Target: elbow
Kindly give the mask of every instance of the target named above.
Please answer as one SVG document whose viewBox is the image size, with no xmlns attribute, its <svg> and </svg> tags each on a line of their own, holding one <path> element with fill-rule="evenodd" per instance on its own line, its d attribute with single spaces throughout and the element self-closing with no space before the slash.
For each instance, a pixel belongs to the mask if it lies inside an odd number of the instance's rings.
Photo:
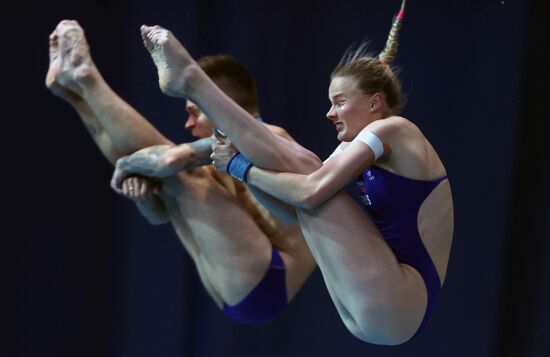
<svg viewBox="0 0 550 357">
<path fill-rule="evenodd" d="M 317 201 L 313 199 L 307 199 L 303 201 L 297 206 L 297 207 L 304 210 L 313 210 L 319 207 L 320 205 L 321 204 Z"/>
<path fill-rule="evenodd" d="M 304 190 L 303 193 L 296 206 L 301 209 L 308 210 L 312 210 L 318 208 L 323 202 L 321 199 L 317 190 Z"/>
<path fill-rule="evenodd" d="M 308 176 L 304 183 L 299 190 L 301 196 L 300 198 L 298 207 L 307 210 L 313 210 L 318 208 L 322 205 L 336 193 L 331 187 L 331 177 L 319 177 L 319 175 L 313 174 Z"/>
</svg>

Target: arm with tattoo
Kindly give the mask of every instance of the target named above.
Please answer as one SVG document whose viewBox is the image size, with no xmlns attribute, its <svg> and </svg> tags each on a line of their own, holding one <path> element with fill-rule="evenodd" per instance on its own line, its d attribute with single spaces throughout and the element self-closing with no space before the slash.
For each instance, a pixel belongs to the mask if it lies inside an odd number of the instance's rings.
<svg viewBox="0 0 550 357">
<path fill-rule="evenodd" d="M 173 148 L 173 149 L 166 152 L 163 157 L 164 164 L 171 168 L 173 174 L 179 171 L 198 167 L 212 164 L 210 156 L 212 152 L 212 145 L 215 141 L 214 137 L 210 137 L 202 139 L 193 142 L 180 145 Z"/>
<path fill-rule="evenodd" d="M 177 146 L 163 145 L 152 146 L 138 151 L 130 155 L 121 158 L 117 161 L 116 166 L 115 173 L 112 180 L 112 186 L 120 188 L 122 182 L 128 175 L 137 174 L 145 176 L 162 178 L 174 175 L 180 171 L 197 167 L 211 164 L 210 156 L 212 152 L 212 143 L 216 140 L 211 137 L 183 144 Z"/>
</svg>

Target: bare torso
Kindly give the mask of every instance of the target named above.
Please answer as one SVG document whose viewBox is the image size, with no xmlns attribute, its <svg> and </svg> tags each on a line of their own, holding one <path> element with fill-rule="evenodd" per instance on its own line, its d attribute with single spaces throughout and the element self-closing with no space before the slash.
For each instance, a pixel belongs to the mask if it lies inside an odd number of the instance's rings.
<svg viewBox="0 0 550 357">
<path fill-rule="evenodd" d="M 256 201 L 245 186 L 226 175 L 215 172 L 212 167 L 208 166 L 186 171 L 164 179 L 160 196 L 164 202 L 174 228 L 180 240 L 194 261 L 204 285 L 218 305 L 238 303 L 248 294 L 264 275 L 271 256 L 271 244 L 278 248 L 287 268 L 287 291 L 290 299 L 296 293 L 315 265 L 297 225 L 288 226 L 279 221 Z"/>
</svg>

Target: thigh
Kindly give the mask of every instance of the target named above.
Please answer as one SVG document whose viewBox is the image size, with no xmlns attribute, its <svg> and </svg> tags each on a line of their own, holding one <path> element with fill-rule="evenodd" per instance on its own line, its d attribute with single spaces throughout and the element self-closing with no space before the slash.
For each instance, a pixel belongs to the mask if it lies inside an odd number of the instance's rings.
<svg viewBox="0 0 550 357">
<path fill-rule="evenodd" d="M 369 270 L 368 265 L 374 265 L 392 273 L 400 272 L 399 265 L 393 253 L 377 228 L 369 217 L 355 201 L 345 193 L 341 191 L 315 210 L 299 210 L 298 214 L 303 233 L 308 243 L 316 248 L 313 253 L 323 260 L 327 257 L 337 257 L 345 260 L 359 270 Z"/>
<path fill-rule="evenodd" d="M 299 229 L 287 226 L 277 221 L 273 223 L 258 222 L 263 218 L 254 209 L 254 203 L 244 204 L 234 185 L 235 181 L 227 175 L 217 175 L 209 166 L 179 175 L 180 189 L 177 195 L 178 216 L 174 221 L 185 230 L 186 234 L 180 234 L 180 238 L 189 242 L 183 244 L 197 251 L 191 254 L 201 258 L 194 261 L 202 265 L 206 275 L 213 285 L 226 292 L 224 296 L 229 304 L 237 303 L 252 290 L 263 277 L 270 263 L 272 245 L 278 248 L 285 263 L 287 278 L 287 291 L 290 298 L 297 292 L 315 265 Z"/>
<path fill-rule="evenodd" d="M 302 174 L 309 174 L 316 170 L 322 166 L 322 162 L 318 156 L 295 141 L 276 135 L 276 146 L 275 150 L 281 155 L 286 166 L 284 170 L 277 170 L 280 171 Z M 276 170 L 276 168 L 267 168 L 272 169 Z"/>
<path fill-rule="evenodd" d="M 343 320 L 351 331 L 371 336 L 384 335 L 394 335 L 397 329 L 399 335 L 413 334 L 422 320 L 427 304 L 426 288 L 420 274 L 415 270 L 398 262 L 394 254 L 370 218 L 356 202 L 342 191 L 317 209 L 308 211 L 301 210 L 298 215 L 305 238 L 321 270 L 332 297 Z"/>
</svg>

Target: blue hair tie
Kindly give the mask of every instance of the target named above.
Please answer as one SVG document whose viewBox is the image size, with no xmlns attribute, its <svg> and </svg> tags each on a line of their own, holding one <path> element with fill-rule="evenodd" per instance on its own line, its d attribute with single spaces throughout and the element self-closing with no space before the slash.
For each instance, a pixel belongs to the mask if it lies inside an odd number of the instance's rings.
<svg viewBox="0 0 550 357">
<path fill-rule="evenodd" d="M 237 179 L 243 182 L 247 182 L 247 176 L 249 171 L 253 165 L 249 160 L 240 153 L 236 153 L 230 160 L 227 165 L 226 170 L 228 174 Z"/>
</svg>

